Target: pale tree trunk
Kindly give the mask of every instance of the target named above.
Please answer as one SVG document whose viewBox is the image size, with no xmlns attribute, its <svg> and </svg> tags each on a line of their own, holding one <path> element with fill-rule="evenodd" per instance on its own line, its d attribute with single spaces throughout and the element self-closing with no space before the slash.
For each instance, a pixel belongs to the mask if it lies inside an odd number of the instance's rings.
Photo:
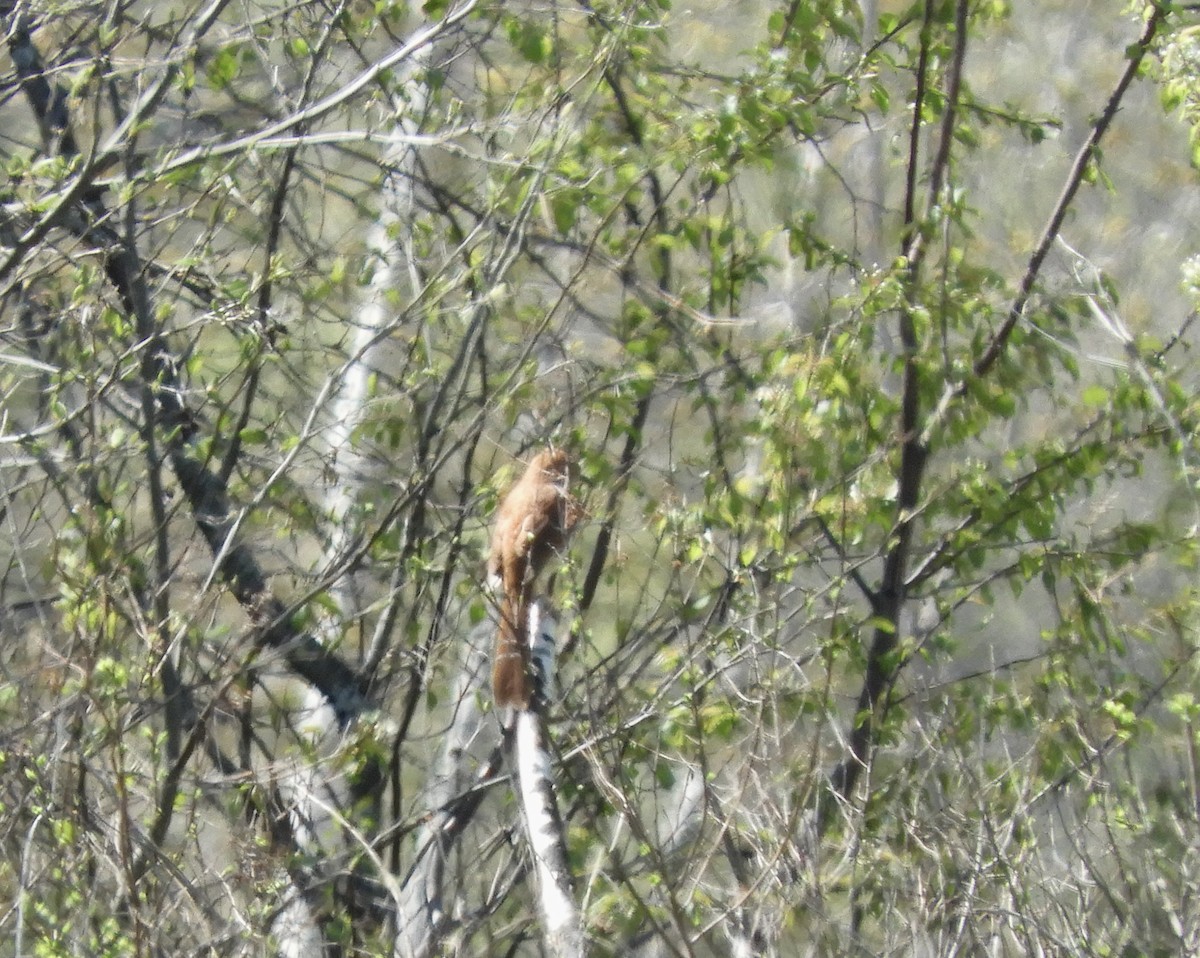
<svg viewBox="0 0 1200 958">
<path fill-rule="evenodd" d="M 356 517 L 367 475 L 367 461 L 354 434 L 365 421 L 376 361 L 385 348 L 387 335 L 398 324 L 395 302 L 410 303 L 419 295 L 421 286 L 408 227 L 414 216 L 413 178 L 417 149 L 414 142 L 425 103 L 425 84 L 409 81 L 410 98 L 406 104 L 397 103 L 397 118 L 379 161 L 384 174 L 380 192 L 380 210 L 366 241 L 371 278 L 348 343 L 348 357 L 330 391 L 327 457 L 332 476 L 325 493 L 324 510 L 330 531 L 322 566 L 336 569 L 356 541 L 360 526 Z M 309 854 L 332 854 L 322 843 L 340 843 L 339 831 L 328 810 L 344 804 L 345 783 L 327 779 L 330 760 L 344 744 L 334 714 L 317 690 L 309 688 L 297 719 L 300 733 L 309 746 L 297 761 L 287 784 L 297 847 Z M 317 638 L 324 647 L 336 647 L 363 612 L 355 572 L 347 570 L 334 578 L 328 590 L 335 612 L 326 616 L 318 627 Z M 303 901 L 292 901 L 274 923 L 282 953 L 291 953 L 293 930 L 303 935 L 304 922 L 293 925 Z M 418 47 L 404 64 L 407 77 L 416 77 L 429 66 L 435 44 L 428 42 Z M 389 608 L 397 601 L 395 593 L 388 597 Z"/>
<path fill-rule="evenodd" d="M 489 602 L 490 615 L 468 634 L 466 651 L 455 684 L 455 705 L 436 773 L 430 777 L 417 805 L 428 809 L 428 818 L 418 838 L 415 865 L 402 881 L 393 954 L 397 958 L 421 958 L 438 952 L 453 904 L 442 901 L 445 861 L 482 802 L 486 792 L 482 786 L 502 773 L 505 755 L 499 739 L 478 768 L 473 770 L 467 748 L 482 733 L 484 720 L 477 706 L 499 621 L 496 602 Z M 466 359 L 480 341 L 492 309 L 491 298 L 504 290 L 504 280 L 521 247 L 527 223 L 536 210 L 532 200 L 538 189 L 530 188 L 526 199 L 497 243 L 489 268 L 473 292 L 472 304 L 464 318 L 465 331 L 453 371 L 443 381 L 434 409 L 463 372 Z M 563 935 L 563 908 L 555 909 L 556 934 Z M 540 635 L 544 630 L 534 622 L 529 634 Z M 368 653 L 368 665 L 375 657 L 375 649 Z M 574 951 L 550 952 L 554 954 L 573 955 Z M 543 662 L 546 655 L 539 647 L 538 655 Z M 478 588 L 486 587 L 481 574 Z M 547 172 L 539 172 L 538 183 Z"/>
<path fill-rule="evenodd" d="M 549 745 L 540 709 L 552 685 L 556 622 L 544 614 L 540 602 L 534 601 L 529 605 L 528 634 L 533 637 L 533 657 L 541 680 L 534 708 L 517 713 L 512 731 L 512 743 L 517 787 L 529 850 L 533 859 L 543 930 L 543 942 L 548 954 L 561 958 L 575 958 L 584 954 L 583 937 L 567 853 L 565 829 L 557 805 Z"/>
<path fill-rule="evenodd" d="M 435 771 L 431 774 L 420 803 L 431 812 L 417 838 L 415 863 L 402 883 L 393 958 L 424 958 L 438 952 L 453 903 L 443 899 L 443 883 L 448 856 L 484 798 L 484 786 L 503 771 L 505 751 L 509 754 L 536 883 L 543 947 L 554 958 L 575 958 L 585 953 L 579 911 L 574 899 L 563 825 L 556 803 L 551 760 L 540 713 L 553 679 L 555 621 L 544 613 L 541 601 L 533 601 L 529 611 L 530 634 L 536 636 L 533 647 L 537 708 L 504 718 L 506 750 L 497 742 L 476 770 L 468 762 L 479 739 L 500 729 L 500 724 L 479 711 L 481 697 L 491 695 L 488 686 L 492 648 L 499 621 L 495 610 L 468 634 L 453 697 L 453 709 Z"/>
<path fill-rule="evenodd" d="M 448 853 L 475 806 L 457 799 L 468 794 L 472 785 L 481 783 L 499 772 L 499 753 L 497 749 L 476 775 L 471 773 L 466 758 L 484 730 L 485 718 L 479 707 L 479 695 L 487 676 L 495 624 L 493 619 L 486 619 L 468 632 L 453 694 L 453 710 L 436 765 L 428 780 L 422 800 L 425 807 L 435 811 L 418 834 L 415 862 L 405 879 L 396 917 L 396 936 L 393 949 L 394 958 L 421 958 L 436 951 L 447 916 L 442 887 Z"/>
<path fill-rule="evenodd" d="M 156 317 L 156 305 L 133 234 L 108 208 L 108 195 L 90 182 L 96 169 L 85 165 L 65 196 L 74 198 L 62 220 L 64 227 L 98 250 L 105 276 L 142 341 L 141 373 L 147 395 L 153 395 L 146 414 L 145 434 L 161 446 L 161 462 L 171 468 L 195 524 L 212 552 L 213 562 L 206 586 L 221 582 L 248 614 L 257 647 L 276 652 L 289 671 L 307 684 L 307 702 L 301 716 L 306 735 L 336 743 L 357 722 L 367 704 L 359 674 L 332 649 L 329 630 L 316 635 L 296 632 L 289 609 L 270 589 L 267 576 L 250 546 L 241 540 L 240 526 L 249 509 L 236 510 L 228 492 L 233 452 L 216 464 L 200 444 L 202 427 L 188 407 L 178 372 L 184 366 L 172 352 Z M 334 448 L 347 463 L 347 487 L 328 504 L 336 525 L 329 562 L 335 565 L 353 530 L 348 516 L 357 493 L 357 458 L 351 450 L 352 432 L 365 400 L 370 350 L 383 334 L 386 318 L 382 304 L 383 278 L 376 286 L 371 305 L 357 331 L 344 388 L 322 390 L 313 413 L 336 394 Z M 48 81 L 28 23 L 12 3 L 0 3 L 0 12 L 10 24 L 6 41 L 17 69 L 21 89 L 38 120 L 49 154 L 78 157 L 66 92 Z M 271 928 L 280 956 L 318 955 L 325 948 L 323 921 L 307 892 L 324 877 L 280 870 L 280 900 Z M 288 784 L 294 803 L 291 827 L 271 830 L 285 856 L 317 848 L 317 822 L 327 820 L 335 785 L 311 771 L 293 777 Z M 375 240 L 386 258 L 387 223 L 397 221 L 411 205 L 401 185 L 407 127 L 400 125 L 387 161 L 394 168 L 386 192 L 388 212 Z M 152 116 L 175 70 L 168 64 L 158 76 L 147 76 L 144 94 L 129 113 L 129 123 Z M 224 4 L 216 1 L 201 12 L 180 44 L 187 50 L 214 24 Z M 412 62 L 426 55 L 439 30 L 436 24 L 414 37 L 407 54 Z M 166 832 L 176 797 L 174 784 L 161 798 L 154 831 Z M 118 130 L 104 149 L 114 155 L 125 147 Z M 198 739 L 196 729 L 171 729 L 175 738 Z M 21 250 L 16 248 L 2 270 L 11 270 Z M 461 9 L 442 22 L 458 22 L 465 15 Z M 285 196 L 286 181 L 277 194 Z"/>
</svg>

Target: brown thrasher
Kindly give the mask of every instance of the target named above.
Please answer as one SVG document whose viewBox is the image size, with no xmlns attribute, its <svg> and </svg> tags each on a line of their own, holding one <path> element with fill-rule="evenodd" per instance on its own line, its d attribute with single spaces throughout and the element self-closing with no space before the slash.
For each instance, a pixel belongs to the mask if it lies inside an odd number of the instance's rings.
<svg viewBox="0 0 1200 958">
<path fill-rule="evenodd" d="M 564 548 L 569 534 L 579 517 L 580 508 L 568 491 L 569 461 L 565 451 L 548 449 L 535 455 L 523 475 L 506 495 L 498 509 L 487 567 L 489 580 L 499 583 L 501 589 L 499 622 L 493 664 L 493 688 L 496 707 L 512 706 L 527 710 L 531 697 L 531 682 L 529 674 L 530 640 L 528 634 L 528 609 L 533 593 L 534 580 L 549 558 Z"/>
</svg>

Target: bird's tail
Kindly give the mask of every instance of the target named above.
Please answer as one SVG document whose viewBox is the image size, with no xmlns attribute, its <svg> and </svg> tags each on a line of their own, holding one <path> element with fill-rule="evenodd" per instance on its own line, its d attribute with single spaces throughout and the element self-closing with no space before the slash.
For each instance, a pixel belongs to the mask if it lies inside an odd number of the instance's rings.
<svg viewBox="0 0 1200 958">
<path fill-rule="evenodd" d="M 530 706 L 529 644 L 525 637 L 525 615 L 526 603 L 520 595 L 515 597 L 506 589 L 500 602 L 500 624 L 497 634 L 495 652 L 493 659 L 493 690 L 495 707 L 500 708 L 509 706 L 526 711 Z"/>
</svg>

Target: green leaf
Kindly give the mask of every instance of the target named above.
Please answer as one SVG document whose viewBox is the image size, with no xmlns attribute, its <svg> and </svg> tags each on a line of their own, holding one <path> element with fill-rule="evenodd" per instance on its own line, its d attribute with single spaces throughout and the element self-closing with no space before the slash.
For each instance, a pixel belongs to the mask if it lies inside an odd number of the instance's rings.
<svg viewBox="0 0 1200 958">
<path fill-rule="evenodd" d="M 220 49 L 209 62 L 204 72 L 209 86 L 216 90 L 223 90 L 239 75 L 241 67 L 240 55 L 236 47 L 228 46 Z"/>
</svg>

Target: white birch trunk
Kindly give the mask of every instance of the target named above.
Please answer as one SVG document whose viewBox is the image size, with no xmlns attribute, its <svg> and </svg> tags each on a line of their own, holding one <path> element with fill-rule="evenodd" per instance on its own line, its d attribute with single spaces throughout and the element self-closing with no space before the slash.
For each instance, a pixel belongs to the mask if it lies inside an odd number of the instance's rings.
<svg viewBox="0 0 1200 958">
<path fill-rule="evenodd" d="M 483 723 L 478 694 L 488 673 L 491 646 L 498 623 L 489 618 L 472 629 L 464 646 L 463 657 L 454 692 L 454 712 L 444 738 L 444 745 L 423 797 L 424 807 L 439 810 L 418 833 L 416 861 L 402 888 L 396 921 L 396 936 L 393 948 L 394 958 L 424 958 L 435 951 L 446 916 L 446 908 L 442 899 L 442 888 L 449 842 L 446 837 L 450 833 L 453 799 L 471 787 L 475 780 L 464 759 L 479 736 Z"/>
<path fill-rule="evenodd" d="M 585 954 L 579 912 L 574 897 L 566 846 L 566 835 L 557 806 L 551 759 L 545 737 L 542 717 L 536 708 L 516 713 L 513 741 L 517 788 L 530 851 L 532 855 L 543 928 L 543 941 L 548 954 L 561 958 L 574 958 Z M 528 634 L 533 637 L 533 658 L 541 674 L 537 699 L 545 702 L 553 672 L 554 620 L 543 616 L 541 602 L 535 601 L 529 604 Z"/>
<path fill-rule="evenodd" d="M 423 85 L 413 83 L 411 103 L 401 112 L 381 157 L 381 165 L 386 172 L 381 189 L 380 213 L 366 242 L 373 268 L 372 277 L 348 346 L 348 358 L 340 384 L 334 384 L 330 405 L 328 460 L 334 477 L 325 494 L 325 511 L 331 531 L 324 559 L 325 567 L 333 567 L 356 538 L 358 524 L 355 514 L 365 480 L 365 461 L 354 441 L 355 430 L 363 423 L 368 403 L 373 364 L 394 315 L 388 304 L 391 291 L 407 289 L 410 297 L 416 295 L 420 285 L 405 225 L 412 220 L 415 120 L 424 111 Z M 334 712 L 316 689 L 308 688 L 298 721 L 298 732 L 312 746 L 298 762 L 288 780 L 293 830 L 297 846 L 308 853 L 319 853 L 322 837 L 338 842 L 338 831 L 326 809 L 339 806 L 340 783 L 326 780 L 326 770 L 336 763 L 318 761 L 311 756 L 328 756 L 343 745 Z M 328 590 L 337 612 L 317 627 L 316 639 L 326 647 L 336 643 L 345 624 L 356 619 L 361 610 L 354 574 L 348 572 L 334 581 Z M 302 912 L 307 907 L 301 896 L 294 895 L 273 924 L 281 955 L 305 954 L 315 919 L 304 922 Z M 432 54 L 432 43 L 423 44 L 409 60 L 409 73 L 414 74 L 425 68 Z"/>
</svg>

